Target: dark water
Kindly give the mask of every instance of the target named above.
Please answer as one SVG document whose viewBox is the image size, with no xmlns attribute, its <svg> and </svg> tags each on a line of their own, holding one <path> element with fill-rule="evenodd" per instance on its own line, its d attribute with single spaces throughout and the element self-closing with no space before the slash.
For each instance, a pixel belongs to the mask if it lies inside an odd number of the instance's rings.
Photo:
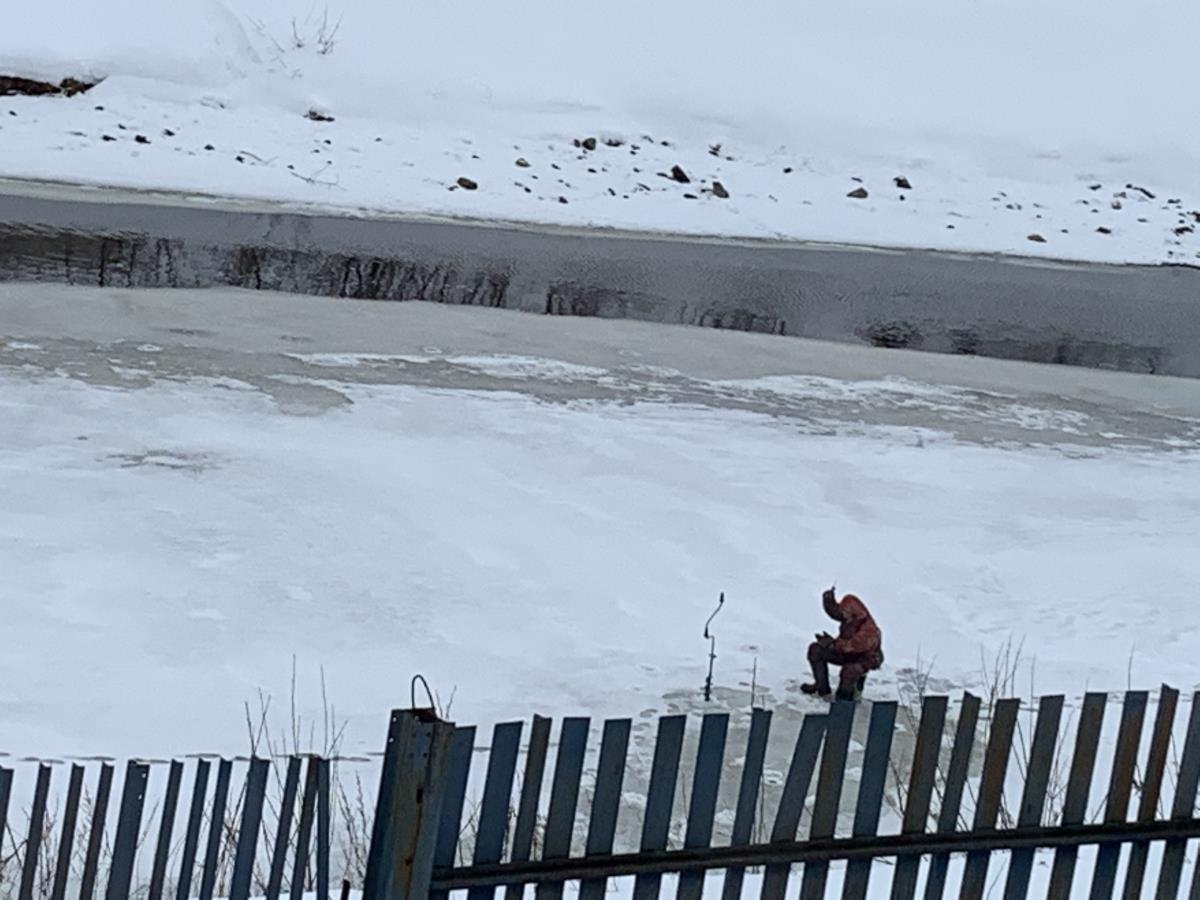
<svg viewBox="0 0 1200 900">
<path fill-rule="evenodd" d="M 127 201 L 99 202 L 0 196 L 0 279 L 126 287 L 196 287 L 229 286 L 339 297 L 477 305 L 545 314 L 635 319 L 1001 358 L 1200 377 L 1200 269 L 1059 264 L 919 251 L 898 252 L 814 246 L 697 241 L 458 224 L 239 211 Z"/>
</svg>

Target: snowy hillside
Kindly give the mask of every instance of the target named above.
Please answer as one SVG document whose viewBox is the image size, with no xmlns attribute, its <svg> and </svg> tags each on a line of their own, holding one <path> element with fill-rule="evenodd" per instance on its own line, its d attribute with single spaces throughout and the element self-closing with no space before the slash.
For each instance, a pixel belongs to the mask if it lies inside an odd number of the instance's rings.
<svg viewBox="0 0 1200 900">
<path fill-rule="evenodd" d="M 1188 84 L 1200 9 L 1188 0 L 1141 3 L 928 0 L 915 6 L 875 0 L 854 4 L 762 0 L 752 3 L 529 2 L 514 6 L 467 0 L 424 4 L 355 0 L 313 6 L 301 0 L 121 0 L 27 11 L 0 31 L 0 77 L 104 79 L 93 91 L 71 97 L 0 97 L 0 176 L 96 183 L 255 198 L 374 214 L 425 214 L 681 232 L 991 251 L 1094 260 L 1200 262 L 1200 111 Z"/>
</svg>

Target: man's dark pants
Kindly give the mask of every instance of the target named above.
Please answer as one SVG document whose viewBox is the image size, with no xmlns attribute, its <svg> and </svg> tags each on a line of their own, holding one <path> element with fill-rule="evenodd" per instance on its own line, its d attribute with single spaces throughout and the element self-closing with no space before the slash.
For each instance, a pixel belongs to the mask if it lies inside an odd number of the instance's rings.
<svg viewBox="0 0 1200 900">
<path fill-rule="evenodd" d="M 839 685 L 837 691 L 837 699 L 854 700 L 865 683 L 867 673 L 873 669 L 869 655 L 857 654 L 847 654 L 836 651 L 830 645 L 813 642 L 808 649 L 808 659 L 811 664 L 817 693 L 822 696 L 827 696 L 832 693 L 829 675 L 829 664 L 840 665 Z"/>
</svg>

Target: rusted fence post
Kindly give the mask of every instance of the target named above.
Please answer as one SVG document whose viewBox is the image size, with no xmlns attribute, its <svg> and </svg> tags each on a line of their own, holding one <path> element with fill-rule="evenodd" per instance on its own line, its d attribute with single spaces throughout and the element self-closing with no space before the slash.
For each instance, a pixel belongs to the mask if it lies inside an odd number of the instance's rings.
<svg viewBox="0 0 1200 900">
<path fill-rule="evenodd" d="M 391 718 L 363 890 L 363 900 L 425 900 L 430 888 L 447 761 L 454 725 L 440 719 L 432 709 L 393 710 Z"/>
</svg>

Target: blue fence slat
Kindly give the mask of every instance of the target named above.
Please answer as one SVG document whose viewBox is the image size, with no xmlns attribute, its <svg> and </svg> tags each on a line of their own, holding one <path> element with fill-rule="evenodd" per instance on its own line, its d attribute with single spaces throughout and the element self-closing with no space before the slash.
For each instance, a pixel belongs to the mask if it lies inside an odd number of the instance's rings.
<svg viewBox="0 0 1200 900">
<path fill-rule="evenodd" d="M 288 760 L 269 872 L 265 900 L 278 900 L 282 887 L 286 858 L 291 836 L 291 825 L 294 814 L 302 763 L 301 757 L 291 756 Z"/>
<path fill-rule="evenodd" d="M 74 763 L 71 768 L 58 846 L 54 879 L 49 900 L 65 900 L 67 883 L 69 878 L 77 826 L 79 808 L 85 771 L 83 766 Z M 4 833 L 0 824 L 0 836 Z"/>
<path fill-rule="evenodd" d="M 1198 787 L 1200 783 L 1200 691 L 1193 694 L 1192 703 L 1183 750 L 1180 760 L 1170 818 L 1175 821 L 1187 820 L 1193 817 Z M 1160 873 L 1155 900 L 1173 900 L 1179 893 L 1187 839 L 1171 839 L 1166 842 L 1160 867 Z M 1193 881 L 1193 896 L 1199 886 Z M 1196 876 L 1200 879 L 1200 866 L 1196 871 Z"/>
<path fill-rule="evenodd" d="M 974 745 L 981 702 L 979 698 L 965 691 L 962 700 L 937 823 L 937 833 L 948 834 L 957 830 L 962 800 L 969 772 L 970 763 Z M 942 900 L 950 858 L 948 853 L 931 854 L 924 895 L 925 900 Z"/>
<path fill-rule="evenodd" d="M 522 862 L 530 859 L 532 844 L 537 818 L 552 723 L 550 719 L 534 715 L 532 724 L 530 739 L 522 781 L 520 797 L 510 853 L 510 859 L 515 862 Z M 505 900 L 520 900 L 524 893 L 524 884 L 511 884 L 506 887 Z"/>
<path fill-rule="evenodd" d="M 1146 767 L 1142 775 L 1137 821 L 1141 823 L 1153 822 L 1156 817 L 1172 735 L 1179 695 L 1178 691 L 1164 684 L 1160 687 L 1159 702 Z M 1139 841 L 1131 844 L 1123 895 L 1126 900 L 1137 900 L 1141 897 L 1150 845 L 1149 841 Z"/>
<path fill-rule="evenodd" d="M 900 832 L 907 834 L 923 833 L 927 829 L 932 795 L 936 777 L 938 760 L 942 745 L 948 701 L 947 697 L 926 697 L 923 702 Z M 891 900 L 910 900 L 914 898 L 921 857 L 905 856 L 896 861 L 891 892 Z"/>
<path fill-rule="evenodd" d="M 973 827 L 976 832 L 995 830 L 1000 809 L 1020 702 L 1015 699 L 999 700 L 993 707 L 991 727 L 985 753 Z M 960 893 L 960 900 L 981 900 L 985 889 L 990 859 L 990 851 L 968 852 Z"/>
<path fill-rule="evenodd" d="M 1085 695 L 1076 729 L 1075 743 L 1064 803 L 1061 824 L 1066 825 L 1079 825 L 1085 820 L 1105 711 L 1108 700 L 1107 693 L 1092 692 Z M 1048 893 L 1050 897 L 1071 897 L 1078 847 L 1059 847 L 1055 852 Z"/>
<path fill-rule="evenodd" d="M 835 836 L 844 778 L 847 753 L 856 705 L 853 701 L 838 701 L 833 704 L 828 717 L 810 833 L 810 840 L 828 839 Z M 804 865 L 800 894 L 801 900 L 821 900 L 825 893 L 829 863 L 822 861 Z"/>
<path fill-rule="evenodd" d="M 588 718 L 573 717 L 564 719 L 561 726 L 559 747 L 556 759 L 543 845 L 543 859 L 565 858 L 569 856 L 576 815 L 580 782 L 586 750 L 590 722 Z M 553 900 L 562 896 L 562 882 L 545 881 L 537 884 L 536 891 L 537 900 Z"/>
<path fill-rule="evenodd" d="M 184 767 L 181 761 L 175 760 L 170 763 L 166 791 L 164 797 L 147 900 L 161 900 L 164 893 L 167 868 L 172 842 Z"/>
<path fill-rule="evenodd" d="M 117 829 L 113 844 L 106 900 L 127 900 L 131 891 L 134 862 L 141 826 L 141 822 L 149 775 L 149 765 L 131 761 L 127 764 L 119 810 Z"/>
<path fill-rule="evenodd" d="M 207 760 L 198 759 L 195 774 L 189 812 L 176 889 L 176 900 L 187 900 L 191 895 L 191 888 L 200 836 L 209 774 L 211 765 Z"/>
<path fill-rule="evenodd" d="M 503 852 L 523 725 L 520 721 L 498 724 L 494 727 L 479 815 L 473 860 L 474 865 L 500 862 Z M 473 888 L 468 893 L 468 900 L 493 900 L 495 888 Z"/>
<path fill-rule="evenodd" d="M 585 848 L 586 856 L 600 856 L 612 853 L 626 765 L 631 726 L 629 718 L 605 721 L 597 767 L 596 781 Z M 584 879 L 581 883 L 579 900 L 603 900 L 607 887 L 607 878 Z"/>
<path fill-rule="evenodd" d="M 1047 790 L 1054 760 L 1064 698 L 1060 695 L 1041 697 L 1033 736 L 1029 748 L 1024 787 L 1017 820 L 1018 827 L 1041 826 Z M 1023 900 L 1027 897 L 1034 856 L 1033 849 L 1021 849 L 1011 853 L 1004 895 L 1005 900 Z"/>
<path fill-rule="evenodd" d="M 865 837 L 876 835 L 881 813 L 898 705 L 895 701 L 874 703 L 872 708 L 852 829 L 852 836 Z M 852 860 L 847 865 L 843 885 L 842 900 L 863 900 L 866 896 L 871 870 L 872 860 Z"/>
<path fill-rule="evenodd" d="M 808 714 L 803 719 L 791 760 L 771 833 L 771 841 L 795 841 L 801 816 L 804 810 L 817 758 L 827 725 L 827 716 Z M 765 869 L 761 890 L 761 900 L 783 900 L 786 891 L 791 865 L 768 865 Z"/>
<path fill-rule="evenodd" d="M 8 814 L 11 796 L 13 773 L 12 769 L 0 766 L 0 837 L 7 833 L 8 823 Z"/>
<path fill-rule="evenodd" d="M 727 713 L 711 713 L 703 717 L 692 786 L 684 844 L 688 848 L 705 848 L 711 845 L 714 818 L 723 765 L 729 718 Z M 701 900 L 706 876 L 702 870 L 680 873 L 677 894 L 678 900 Z"/>
<path fill-rule="evenodd" d="M 200 900 L 213 900 L 217 880 L 219 855 L 221 842 L 225 827 L 225 817 L 233 762 L 227 759 L 221 759 L 218 764 L 208 839 L 201 877 Z"/>
<path fill-rule="evenodd" d="M 641 834 L 640 849 L 644 851 L 661 850 L 667 846 L 686 721 L 686 715 L 660 717 Z M 657 900 L 661 884 L 661 875 L 640 875 L 635 878 L 632 900 Z"/>
<path fill-rule="evenodd" d="M 317 830 L 316 873 L 317 900 L 329 900 L 330 888 L 331 810 L 331 761 L 323 756 L 318 762 Z"/>
<path fill-rule="evenodd" d="M 290 886 L 290 900 L 302 900 L 305 890 L 306 880 L 310 859 L 310 849 L 317 797 L 319 790 L 319 759 L 309 756 L 305 772 L 305 783 L 301 806 L 301 813 L 293 862 L 293 870 Z"/>
<path fill-rule="evenodd" d="M 229 892 L 229 900 L 249 900 L 252 876 L 262 821 L 265 795 L 270 764 L 267 759 L 251 758 L 246 776 L 244 797 Z"/>
<path fill-rule="evenodd" d="M 89 828 L 89 834 L 80 886 L 79 900 L 93 900 L 96 882 L 114 771 L 110 764 L 102 764 L 98 775 L 95 799 L 92 805 L 92 816 Z"/>
<path fill-rule="evenodd" d="M 34 887 L 37 874 L 37 870 L 51 776 L 51 769 L 49 765 L 41 764 L 38 768 L 35 791 L 30 811 L 28 834 L 25 846 L 21 878 L 19 888 L 19 900 L 33 900 Z"/>
<path fill-rule="evenodd" d="M 9 804 L 10 806 L 13 769 L 0 766 L 0 835 L 7 834 Z"/>
<path fill-rule="evenodd" d="M 1125 696 L 1104 817 L 1105 823 L 1119 823 L 1127 820 L 1148 698 L 1146 691 L 1129 691 Z M 1090 894 L 1091 900 L 1099 900 L 1113 895 L 1121 850 L 1120 843 L 1104 843 L 1098 847 Z"/>
<path fill-rule="evenodd" d="M 434 864 L 436 868 L 453 867 L 461 831 L 462 817 L 474 746 L 476 729 L 472 727 L 459 727 L 454 730 L 451 742 L 445 775 L 443 798 L 434 855 Z M 435 900 L 445 897 L 443 892 L 434 891 L 431 896 Z"/>
<path fill-rule="evenodd" d="M 740 783 L 731 838 L 731 846 L 745 846 L 751 842 L 756 821 L 756 813 L 772 714 L 769 710 L 756 708 L 752 710 L 750 727 Z M 744 866 L 731 866 L 726 870 L 721 900 L 740 900 L 744 881 Z"/>
</svg>

